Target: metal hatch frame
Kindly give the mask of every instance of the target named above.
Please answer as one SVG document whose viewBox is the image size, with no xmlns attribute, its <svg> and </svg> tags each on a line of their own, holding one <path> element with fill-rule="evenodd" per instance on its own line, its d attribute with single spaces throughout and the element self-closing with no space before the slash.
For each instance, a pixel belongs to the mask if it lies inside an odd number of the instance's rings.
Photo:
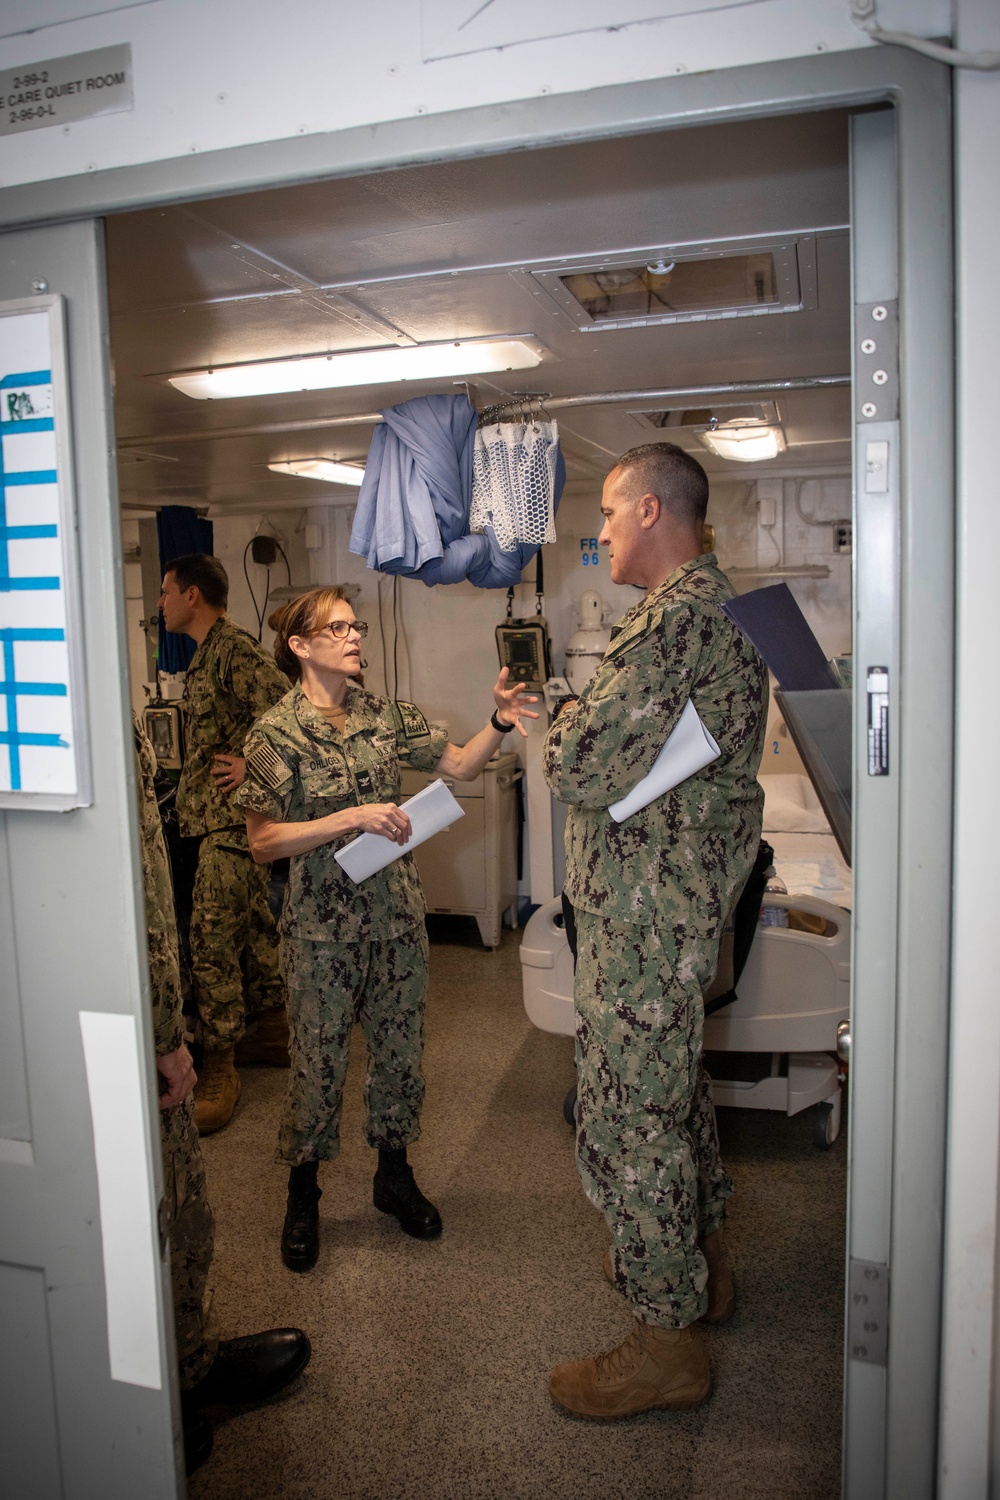
<svg viewBox="0 0 1000 1500">
<path fill-rule="evenodd" d="M 856 776 L 856 819 L 872 888 L 880 878 L 887 892 L 879 910 L 887 925 L 871 933 L 864 904 L 857 917 L 870 938 L 856 950 L 855 984 L 877 1002 L 881 1025 L 858 1031 L 852 1111 L 853 1177 L 863 1152 L 883 1190 L 851 1196 L 849 1254 L 859 1262 L 892 1263 L 892 1322 L 886 1366 L 866 1364 L 864 1391 L 848 1370 L 843 1488 L 848 1500 L 881 1495 L 917 1500 L 933 1496 L 937 1441 L 950 939 L 948 852 L 952 842 L 952 735 L 941 731 L 951 723 L 954 670 L 954 520 L 951 80 L 947 68 L 892 47 L 868 48 L 479 107 L 143 164 L 0 190 L 0 229 L 98 218 L 105 214 L 300 182 L 605 138 L 822 109 L 892 106 L 892 165 L 900 299 L 898 509 L 886 519 L 881 545 L 893 564 L 884 588 L 859 572 L 857 583 L 915 688 L 893 698 L 893 772 L 877 788 L 889 808 L 875 813 L 871 827 L 896 829 L 891 845 L 867 839 L 869 778 Z M 123 715 L 93 727 L 95 753 L 121 761 Z M 879 1099 L 858 1113 L 859 1084 L 865 1072 L 879 1087 Z"/>
<path fill-rule="evenodd" d="M 816 308 L 816 237 L 813 233 L 743 240 L 717 241 L 710 246 L 666 245 L 638 250 L 621 250 L 601 256 L 571 256 L 557 267 L 538 267 L 515 274 L 516 279 L 524 278 L 544 288 L 546 309 L 564 324 L 580 332 L 593 333 L 643 327 L 793 313 Z M 777 296 L 774 302 L 755 305 L 732 304 L 709 308 L 656 312 L 594 318 L 563 282 L 567 274 L 579 274 L 632 266 L 637 258 L 661 258 L 678 264 L 735 258 L 753 253 L 769 253 L 773 256 Z"/>
</svg>

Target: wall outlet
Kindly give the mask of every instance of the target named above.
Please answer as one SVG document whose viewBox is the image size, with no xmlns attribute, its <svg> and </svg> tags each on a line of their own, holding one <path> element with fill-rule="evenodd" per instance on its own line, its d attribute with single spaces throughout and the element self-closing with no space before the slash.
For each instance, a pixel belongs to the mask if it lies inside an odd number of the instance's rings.
<svg viewBox="0 0 1000 1500">
<path fill-rule="evenodd" d="M 851 520 L 834 522 L 834 545 L 837 552 L 843 554 L 851 554 L 853 547 L 853 525 Z"/>
<path fill-rule="evenodd" d="M 779 525 L 783 512 L 783 482 L 779 479 L 763 479 L 755 482 L 755 500 L 757 511 L 757 522 L 760 529 L 772 530 Z"/>
</svg>

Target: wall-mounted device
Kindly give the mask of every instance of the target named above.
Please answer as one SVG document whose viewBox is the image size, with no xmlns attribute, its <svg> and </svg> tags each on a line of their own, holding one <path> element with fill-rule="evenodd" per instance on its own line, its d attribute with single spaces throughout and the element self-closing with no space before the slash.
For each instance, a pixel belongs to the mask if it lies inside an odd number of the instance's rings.
<svg viewBox="0 0 1000 1500">
<path fill-rule="evenodd" d="M 496 627 L 496 636 L 500 665 L 509 668 L 510 684 L 523 683 L 530 691 L 539 692 L 551 674 L 550 646 L 546 620 L 541 614 L 527 619 L 507 619 Z"/>
<path fill-rule="evenodd" d="M 183 762 L 183 738 L 181 708 L 179 704 L 162 704 L 143 708 L 143 716 L 145 731 L 153 747 L 159 769 L 164 770 L 180 770 Z"/>
</svg>

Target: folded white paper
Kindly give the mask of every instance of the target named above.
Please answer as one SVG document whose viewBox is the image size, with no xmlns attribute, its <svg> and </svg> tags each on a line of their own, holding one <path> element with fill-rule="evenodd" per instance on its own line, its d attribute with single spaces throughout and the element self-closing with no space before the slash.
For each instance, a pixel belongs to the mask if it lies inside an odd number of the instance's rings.
<svg viewBox="0 0 1000 1500">
<path fill-rule="evenodd" d="M 334 857 L 351 879 L 358 883 L 413 849 L 463 816 L 464 811 L 443 781 L 438 778 L 401 804 L 412 822 L 412 836 L 406 844 L 400 845 L 382 835 L 365 832 L 335 853 Z"/>
<path fill-rule="evenodd" d="M 619 823 L 634 814 L 708 765 L 721 754 L 720 747 L 705 727 L 690 698 L 649 773 L 622 799 L 609 807 L 609 814 Z"/>
</svg>

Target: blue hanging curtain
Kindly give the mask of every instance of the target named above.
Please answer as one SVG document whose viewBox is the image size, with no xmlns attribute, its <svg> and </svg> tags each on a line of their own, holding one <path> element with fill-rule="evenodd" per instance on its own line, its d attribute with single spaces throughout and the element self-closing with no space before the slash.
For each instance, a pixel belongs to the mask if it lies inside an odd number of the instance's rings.
<svg viewBox="0 0 1000 1500">
<path fill-rule="evenodd" d="M 384 423 L 376 428 L 370 448 L 350 540 L 350 552 L 365 557 L 370 569 L 418 577 L 429 586 L 468 580 L 480 588 L 506 588 L 516 583 L 538 547 L 524 543 L 504 553 L 490 524 L 480 535 L 468 532 L 477 413 L 465 395 L 420 397 L 382 411 Z M 565 464 L 559 452 L 556 467 L 555 503 L 559 500 L 565 480 Z"/>
<path fill-rule="evenodd" d="M 212 522 L 201 517 L 189 506 L 165 506 L 157 513 L 157 528 L 161 579 L 172 560 L 192 554 L 212 555 L 214 546 L 214 530 Z M 159 670 L 172 673 L 186 670 L 196 650 L 196 643 L 189 636 L 167 633 L 160 613 L 157 661 Z"/>
</svg>

